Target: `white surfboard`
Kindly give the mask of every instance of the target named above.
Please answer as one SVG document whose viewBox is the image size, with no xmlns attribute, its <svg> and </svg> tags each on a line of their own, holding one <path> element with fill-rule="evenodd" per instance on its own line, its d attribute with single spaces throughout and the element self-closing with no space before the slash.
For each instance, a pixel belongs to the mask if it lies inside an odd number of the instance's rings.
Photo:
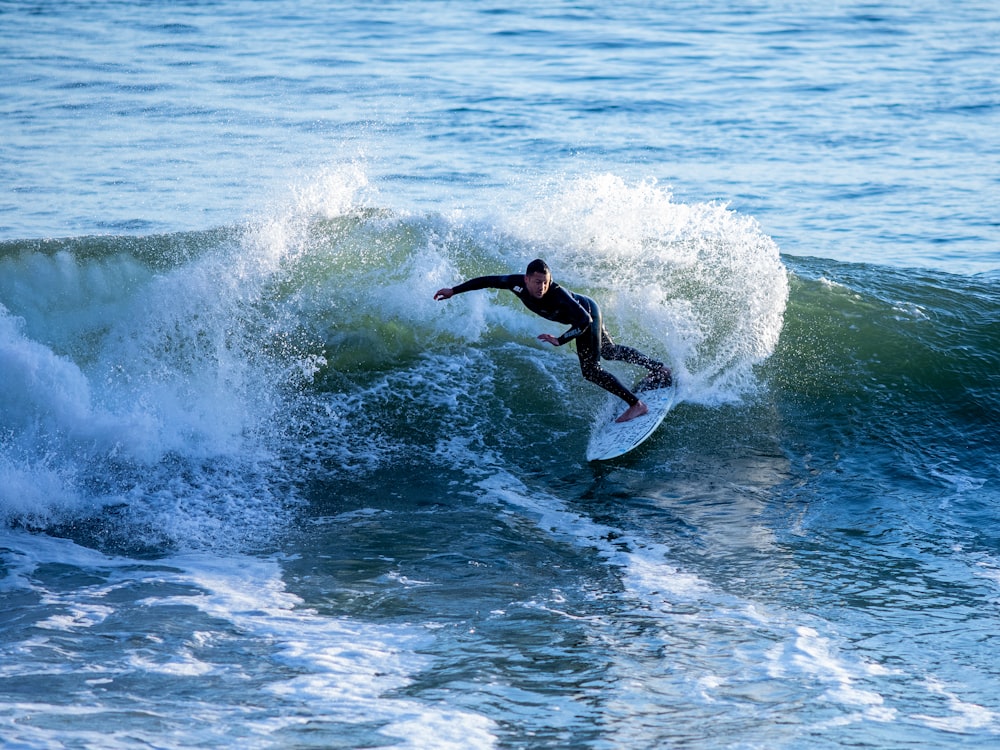
<svg viewBox="0 0 1000 750">
<path fill-rule="evenodd" d="M 623 401 L 611 395 L 600 413 L 588 444 L 587 461 L 607 460 L 618 457 L 634 449 L 650 437 L 674 405 L 676 400 L 676 385 L 672 386 L 636 392 L 647 405 L 650 410 L 644 415 L 623 423 L 614 422 L 616 418 L 624 409 Z"/>
</svg>

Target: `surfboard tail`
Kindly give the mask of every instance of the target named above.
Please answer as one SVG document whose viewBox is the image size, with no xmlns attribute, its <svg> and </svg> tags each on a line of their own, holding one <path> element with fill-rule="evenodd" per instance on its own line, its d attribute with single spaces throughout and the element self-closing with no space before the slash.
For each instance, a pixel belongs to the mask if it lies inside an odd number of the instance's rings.
<svg viewBox="0 0 1000 750">
<path fill-rule="evenodd" d="M 588 444 L 587 461 L 607 460 L 621 456 L 637 447 L 648 439 L 662 422 L 675 403 L 676 397 L 676 388 L 672 386 L 667 388 L 654 388 L 641 391 L 643 399 L 649 408 L 647 414 L 623 423 L 615 422 L 615 409 L 609 409 L 607 402 L 603 407 Z M 610 399 L 617 401 L 612 395 Z"/>
</svg>

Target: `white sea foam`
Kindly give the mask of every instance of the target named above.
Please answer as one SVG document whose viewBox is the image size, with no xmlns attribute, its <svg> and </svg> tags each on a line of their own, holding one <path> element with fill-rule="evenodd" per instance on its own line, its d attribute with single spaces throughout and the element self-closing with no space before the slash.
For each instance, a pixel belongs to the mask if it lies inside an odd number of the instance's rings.
<svg viewBox="0 0 1000 750">
<path fill-rule="evenodd" d="M 43 629 L 54 630 L 73 630 L 79 628 L 91 627 L 105 621 L 114 611 L 112 607 L 102 605 L 84 604 L 75 604 L 70 602 L 65 605 L 65 614 L 54 615 L 39 621 L 35 626 Z M 45 606 L 52 606 L 58 602 L 51 597 L 43 597 L 41 604 Z"/>
<path fill-rule="evenodd" d="M 318 365 L 315 353 L 298 351 L 272 308 L 263 303 L 286 248 L 221 241 L 155 273 L 132 257 L 130 243 L 103 242 L 104 255 L 28 252 L 3 259 L 3 297 L 10 307 L 0 308 L 0 517 L 39 526 L 98 513 L 109 504 L 128 506 L 135 525 L 179 532 L 173 540 L 198 545 L 227 538 L 211 527 L 239 519 L 245 512 L 259 516 L 259 498 L 268 495 L 265 464 L 273 454 L 270 436 L 286 407 L 285 391 L 311 379 Z M 226 484 L 225 507 L 207 489 L 219 491 Z M 281 343 L 280 356 L 271 356 L 275 338 Z M 207 473 L 214 476 L 203 484 L 198 477 Z M 192 527 L 184 519 L 201 518 Z"/>
<path fill-rule="evenodd" d="M 274 658 L 300 675 L 271 683 L 266 689 L 290 706 L 323 706 L 321 718 L 348 723 L 376 721 L 384 724 L 383 733 L 406 740 L 401 747 L 426 748 L 428 739 L 440 736 L 446 747 L 458 747 L 461 740 L 465 747 L 491 747 L 493 743 L 492 722 L 475 714 L 388 697 L 387 693 L 407 685 L 414 674 L 432 667 L 432 661 L 416 653 L 426 637 L 426 629 L 380 626 L 324 616 L 301 607 L 301 600 L 286 591 L 275 563 L 247 559 L 235 561 L 199 556 L 171 560 L 186 571 L 180 575 L 204 592 L 201 596 L 172 598 L 146 602 L 150 607 L 177 603 L 193 604 L 209 615 L 230 621 L 244 632 L 271 642 Z"/>
<path fill-rule="evenodd" d="M 0 438 L 0 518 L 14 517 L 37 523 L 44 522 L 54 512 L 79 508 L 83 502 L 74 482 L 81 467 L 71 456 L 113 455 L 143 445 L 148 434 L 148 421 L 129 413 L 118 415 L 108 412 L 95 403 L 88 378 L 75 363 L 27 335 L 23 320 L 16 318 L 0 305 L 0 369 L 3 373 L 3 384 L 0 388 L 0 412 L 2 419 Z"/>
<path fill-rule="evenodd" d="M 716 672 L 711 659 L 678 678 L 692 686 L 706 704 L 727 700 L 735 669 L 750 685 L 770 680 L 777 684 L 797 684 L 817 701 L 832 706 L 836 717 L 825 721 L 829 727 L 865 721 L 893 724 L 902 714 L 875 686 L 880 678 L 904 676 L 902 672 L 854 655 L 852 647 L 823 620 L 779 609 L 729 594 L 672 562 L 668 547 L 599 523 L 568 509 L 560 499 L 531 491 L 516 478 L 500 472 L 481 482 L 485 501 L 498 502 L 532 519 L 539 529 L 568 544 L 593 549 L 600 558 L 620 572 L 624 586 L 623 599 L 650 615 L 662 618 L 664 643 L 675 643 L 675 631 L 697 626 L 691 614 L 713 630 L 730 633 L 726 640 L 740 645 L 727 657 L 732 663 Z M 940 722 L 988 720 L 974 706 Z M 623 644 L 622 671 L 627 674 L 627 644 Z M 602 618 L 591 619 L 595 628 L 602 628 Z M 572 613 L 565 613 L 566 618 L 589 621 Z M 636 684 L 629 692 L 642 693 L 643 688 Z M 699 660 L 684 659 L 691 669 Z M 548 611 L 558 612 L 549 602 Z M 644 700 L 634 695 L 628 701 Z"/>
<path fill-rule="evenodd" d="M 155 565 L 138 566 L 133 560 L 104 556 L 66 541 L 8 532 L 4 533 L 4 566 L 17 571 L 18 586 L 43 593 L 42 610 L 55 612 L 36 624 L 45 630 L 70 633 L 95 628 L 113 617 L 128 622 L 137 616 L 147 623 L 148 632 L 122 633 L 119 647 L 79 653 L 87 646 L 66 637 L 60 644 L 38 636 L 3 643 L 0 673 L 6 678 L 30 679 L 46 673 L 79 680 L 78 693 L 87 696 L 81 710 L 95 722 L 117 710 L 104 702 L 105 690 L 126 700 L 117 684 L 159 676 L 215 694 L 210 718 L 204 709 L 191 707 L 197 717 L 162 717 L 181 744 L 205 744 L 212 735 L 211 726 L 236 720 L 258 741 L 276 733 L 293 730 L 304 720 L 329 726 L 375 724 L 391 746 L 408 748 L 451 747 L 489 748 L 494 745 L 495 728 L 491 720 L 471 712 L 393 695 L 435 662 L 424 654 L 432 631 L 419 626 L 376 625 L 318 613 L 303 607 L 301 599 L 287 590 L 281 578 L 281 566 L 274 560 L 189 554 L 158 560 Z M 261 666 L 230 659 L 227 647 L 250 650 L 269 664 L 261 688 L 275 699 L 266 709 L 247 716 L 241 691 Z M 53 562 L 79 569 L 80 579 L 92 582 L 58 593 L 48 592 L 38 569 Z M 0 723 L 16 722 L 33 713 L 56 716 L 62 709 L 43 700 L 30 701 L 0 701 Z M 30 727 L 8 733 L 9 742 L 32 742 L 50 735 Z M 106 747 L 143 730 L 122 730 L 110 720 Z M 129 587 L 173 590 L 169 593 L 130 599 Z M 63 728 L 57 736 L 86 743 L 89 730 L 83 726 L 78 733 Z M 235 680 L 240 690 L 233 702 L 221 684 Z M 206 616 L 177 618 L 176 613 L 189 607 Z M 146 697 L 133 696 L 134 712 L 142 712 Z M 199 687 L 207 677 L 217 685 Z"/>
<path fill-rule="evenodd" d="M 943 715 L 917 714 L 912 717 L 933 728 L 956 734 L 965 734 L 971 732 L 985 730 L 992 734 L 1000 734 L 1000 714 L 983 706 L 962 700 L 957 694 L 955 686 L 949 686 L 934 678 L 926 680 L 926 687 L 932 694 L 940 696 L 945 700 L 948 709 L 952 713 Z"/>
</svg>

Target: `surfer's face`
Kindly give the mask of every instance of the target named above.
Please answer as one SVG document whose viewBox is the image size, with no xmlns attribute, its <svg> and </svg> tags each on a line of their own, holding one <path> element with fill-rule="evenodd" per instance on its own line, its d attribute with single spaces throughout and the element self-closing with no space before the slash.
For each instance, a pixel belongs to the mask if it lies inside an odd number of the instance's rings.
<svg viewBox="0 0 1000 750">
<path fill-rule="evenodd" d="M 548 290 L 551 284 L 551 277 L 549 273 L 539 273 L 537 272 L 525 275 L 525 284 L 526 288 L 531 295 L 536 298 L 541 299 Z"/>
</svg>

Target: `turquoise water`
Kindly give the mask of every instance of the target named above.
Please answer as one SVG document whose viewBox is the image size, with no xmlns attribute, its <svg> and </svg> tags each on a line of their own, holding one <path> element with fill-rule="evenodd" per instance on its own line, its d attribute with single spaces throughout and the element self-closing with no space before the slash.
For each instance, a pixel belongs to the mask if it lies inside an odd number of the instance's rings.
<svg viewBox="0 0 1000 750">
<path fill-rule="evenodd" d="M 0 729 L 6 747 L 825 748 L 993 747 L 1000 734 L 1000 679 L 993 655 L 1000 597 L 996 374 L 1000 369 L 996 155 L 1000 149 L 995 15 L 987 5 L 755 3 L 742 6 L 398 3 L 344 5 L 222 2 L 211 4 L 0 4 L 0 55 L 4 61 L 0 188 Z M 672 362 L 681 401 L 651 441 L 619 461 L 588 465 L 583 454 L 603 393 L 581 379 L 573 352 L 541 347 L 536 334 L 561 331 L 502 294 L 478 292 L 434 303 L 433 292 L 476 274 L 513 272 L 542 254 L 562 284 L 599 299 L 614 337 Z"/>
</svg>

